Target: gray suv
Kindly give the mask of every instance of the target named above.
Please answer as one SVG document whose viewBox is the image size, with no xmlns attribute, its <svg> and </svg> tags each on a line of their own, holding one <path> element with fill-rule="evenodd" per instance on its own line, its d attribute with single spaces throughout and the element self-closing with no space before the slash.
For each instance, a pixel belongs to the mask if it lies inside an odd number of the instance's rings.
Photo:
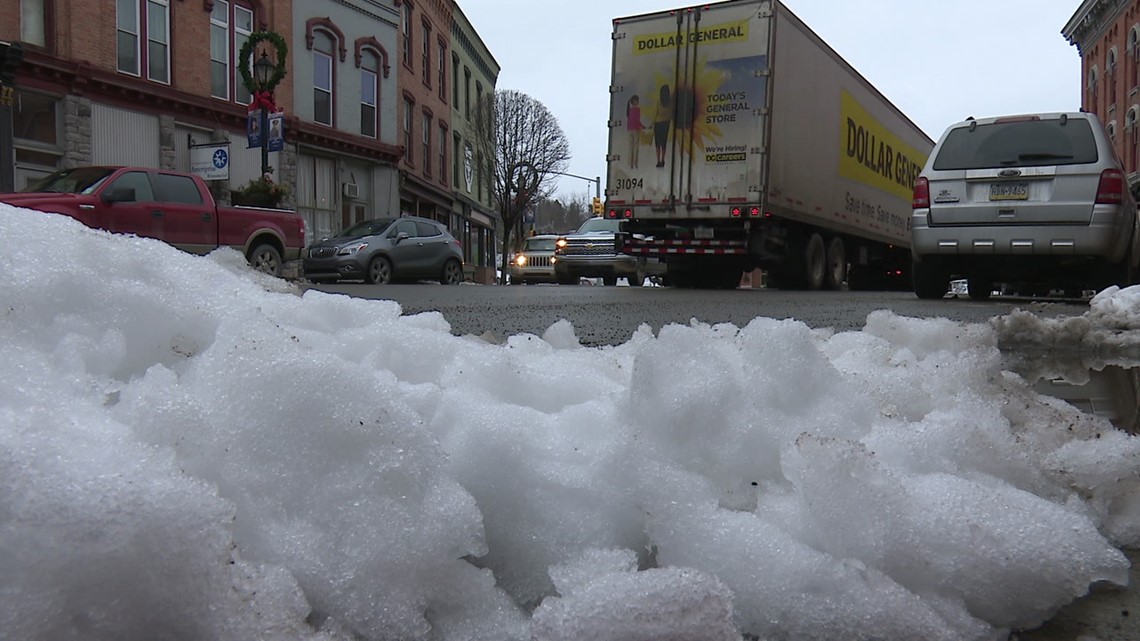
<svg viewBox="0 0 1140 641">
<path fill-rule="evenodd" d="M 1000 282 L 1006 290 L 1035 296 L 1060 288 L 1070 296 L 1112 285 L 1126 286 L 1134 282 L 1140 257 L 1140 231 L 1135 202 L 1122 167 L 1102 126 L 1093 114 L 1078 112 L 968 119 L 950 126 L 935 147 L 915 183 L 911 224 L 914 292 L 921 298 L 942 298 L 951 279 L 967 279 L 970 298 L 986 299 Z"/>
</svg>

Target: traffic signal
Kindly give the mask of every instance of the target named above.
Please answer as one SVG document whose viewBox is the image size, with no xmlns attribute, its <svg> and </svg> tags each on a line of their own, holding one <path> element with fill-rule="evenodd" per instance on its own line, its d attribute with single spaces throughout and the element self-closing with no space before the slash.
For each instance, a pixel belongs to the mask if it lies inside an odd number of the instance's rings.
<svg viewBox="0 0 1140 641">
<path fill-rule="evenodd" d="M 592 200 L 592 204 L 591 209 L 593 214 L 597 215 L 601 215 L 603 212 L 603 205 L 601 199 L 598 197 L 594 197 Z"/>
<path fill-rule="evenodd" d="M 23 46 L 18 42 L 13 43 L 0 43 L 0 85 L 11 86 L 15 85 L 15 73 L 23 58 Z"/>
</svg>

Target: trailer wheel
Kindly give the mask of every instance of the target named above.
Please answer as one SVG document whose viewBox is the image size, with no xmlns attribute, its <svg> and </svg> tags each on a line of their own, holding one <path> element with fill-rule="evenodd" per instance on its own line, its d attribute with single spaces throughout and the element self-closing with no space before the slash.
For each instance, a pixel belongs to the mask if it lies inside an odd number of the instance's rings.
<svg viewBox="0 0 1140 641">
<path fill-rule="evenodd" d="M 825 287 L 830 290 L 841 290 L 847 278 L 847 265 L 844 242 L 840 237 L 832 237 L 828 244 L 826 254 L 826 274 Z"/>
<path fill-rule="evenodd" d="M 824 286 L 827 268 L 827 258 L 825 245 L 822 237 L 817 233 L 812 233 L 806 244 L 804 254 L 804 265 L 806 280 L 806 289 L 813 291 L 819 290 Z"/>
</svg>

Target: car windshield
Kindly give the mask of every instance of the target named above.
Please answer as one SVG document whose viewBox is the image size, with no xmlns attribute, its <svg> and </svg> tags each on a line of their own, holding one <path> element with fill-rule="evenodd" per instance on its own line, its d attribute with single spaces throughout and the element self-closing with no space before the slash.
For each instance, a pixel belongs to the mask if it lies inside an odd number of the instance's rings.
<svg viewBox="0 0 1140 641">
<path fill-rule="evenodd" d="M 82 167 L 57 171 L 21 190 L 26 193 L 56 193 L 91 194 L 114 170 L 113 168 L 97 167 Z"/>
<path fill-rule="evenodd" d="M 1087 120 L 1071 118 L 1064 121 L 1059 119 L 1043 120 L 1023 120 L 991 123 L 974 127 L 964 126 L 951 130 L 947 135 L 933 165 L 934 170 L 957 170 L 1054 165 L 1086 164 L 1096 162 L 1098 157 L 1094 135 Z"/>
<path fill-rule="evenodd" d="M 555 238 L 538 239 L 536 238 L 530 238 L 526 242 L 524 251 L 531 251 L 535 252 L 546 251 L 554 251 L 555 247 Z"/>
<path fill-rule="evenodd" d="M 576 233 L 607 232 L 616 232 L 620 230 L 621 219 L 614 219 L 592 218 L 583 223 Z"/>
<path fill-rule="evenodd" d="M 349 239 L 360 238 L 379 234 L 391 224 L 395 219 L 378 219 L 362 221 L 338 233 L 334 238 L 344 238 Z"/>
</svg>

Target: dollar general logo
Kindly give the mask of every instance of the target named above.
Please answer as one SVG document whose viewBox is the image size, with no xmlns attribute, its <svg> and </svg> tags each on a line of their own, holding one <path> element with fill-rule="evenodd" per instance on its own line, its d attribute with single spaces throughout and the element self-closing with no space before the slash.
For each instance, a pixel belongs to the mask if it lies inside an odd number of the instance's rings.
<svg viewBox="0 0 1140 641">
<path fill-rule="evenodd" d="M 926 155 L 910 146 L 880 123 L 849 94 L 845 90 L 841 92 L 840 137 L 840 175 L 863 183 L 907 200 L 911 199 L 914 181 L 926 161 Z"/>
<path fill-rule="evenodd" d="M 711 44 L 747 41 L 749 24 L 746 20 L 738 22 L 720 24 L 703 27 L 695 31 L 648 34 L 637 36 L 633 39 L 633 50 L 637 55 L 672 49 L 691 43 L 702 43 Z"/>
</svg>

